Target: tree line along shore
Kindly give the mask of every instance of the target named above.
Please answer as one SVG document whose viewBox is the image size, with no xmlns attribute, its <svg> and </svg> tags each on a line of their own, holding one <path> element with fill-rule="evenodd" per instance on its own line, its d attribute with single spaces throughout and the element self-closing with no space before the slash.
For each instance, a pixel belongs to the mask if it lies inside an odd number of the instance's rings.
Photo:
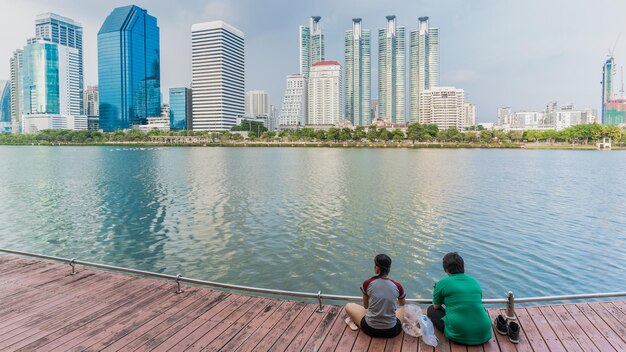
<svg viewBox="0 0 626 352">
<path fill-rule="evenodd" d="M 305 128 L 275 132 L 265 130 L 259 126 L 249 126 L 244 122 L 227 132 L 163 131 L 155 130 L 144 132 L 137 130 L 131 130 L 111 132 L 56 130 L 46 130 L 33 134 L 0 134 L 0 145 L 109 145 L 113 144 L 128 145 L 205 145 L 237 146 L 337 146 L 360 147 L 383 147 L 480 148 L 554 148 L 577 149 L 595 149 L 595 143 L 606 137 L 612 138 L 614 150 L 626 147 L 626 131 L 616 126 L 606 126 L 595 124 L 576 125 L 561 131 L 547 130 L 509 131 L 478 129 L 471 131 L 460 131 L 454 128 L 439 131 L 436 125 L 410 124 L 405 130 L 358 126 L 354 128 L 331 128 L 324 130 Z"/>
</svg>

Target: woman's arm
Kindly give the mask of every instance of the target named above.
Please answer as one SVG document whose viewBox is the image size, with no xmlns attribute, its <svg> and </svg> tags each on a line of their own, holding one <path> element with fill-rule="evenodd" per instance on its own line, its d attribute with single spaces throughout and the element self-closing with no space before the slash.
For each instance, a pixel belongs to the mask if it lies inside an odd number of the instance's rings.
<svg viewBox="0 0 626 352">
<path fill-rule="evenodd" d="M 363 307 L 366 309 L 368 309 L 369 301 L 369 296 L 368 298 L 367 294 L 363 293 L 362 295 L 362 299 Z"/>
<path fill-rule="evenodd" d="M 404 306 L 406 303 L 406 299 L 404 298 L 400 298 L 402 299 L 398 299 L 398 303 L 400 306 Z"/>
</svg>

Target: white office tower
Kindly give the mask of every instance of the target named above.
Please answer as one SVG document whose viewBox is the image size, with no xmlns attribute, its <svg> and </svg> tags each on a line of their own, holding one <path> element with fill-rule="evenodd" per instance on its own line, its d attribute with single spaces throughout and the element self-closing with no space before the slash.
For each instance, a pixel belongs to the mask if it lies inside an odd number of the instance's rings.
<svg viewBox="0 0 626 352">
<path fill-rule="evenodd" d="M 420 17 L 419 22 L 418 29 L 411 32 L 410 45 L 410 122 L 418 122 L 421 115 L 420 110 L 420 99 L 422 91 L 439 86 L 439 29 L 429 27 L 428 17 Z"/>
<path fill-rule="evenodd" d="M 309 26 L 299 26 L 299 65 L 300 69 L 299 73 L 308 77 L 311 65 L 324 60 L 324 38 L 319 21 L 321 20 L 321 16 L 312 16 L 309 20 Z"/>
<path fill-rule="evenodd" d="M 280 129 L 285 128 L 303 126 L 306 124 L 307 103 L 307 79 L 304 75 L 298 74 L 287 76 L 286 88 L 279 120 Z"/>
<path fill-rule="evenodd" d="M 228 131 L 236 124 L 237 118 L 243 116 L 245 111 L 245 78 L 244 33 L 223 21 L 214 21 L 205 23 L 193 24 L 192 30 L 192 131 Z"/>
<path fill-rule="evenodd" d="M 388 123 L 397 124 L 406 124 L 405 92 L 406 88 L 406 51 L 405 28 L 397 26 L 396 20 L 396 16 L 387 16 L 387 24 L 385 29 L 379 30 L 379 96 L 378 104 L 379 116 Z"/>
<path fill-rule="evenodd" d="M 254 90 L 246 92 L 245 108 L 245 112 L 247 116 L 251 116 L 255 118 L 262 118 L 267 119 L 270 115 L 271 112 L 270 97 L 268 92 L 261 90 Z"/>
<path fill-rule="evenodd" d="M 10 59 L 10 85 L 11 107 L 11 115 L 12 133 L 16 134 L 20 133 L 22 122 L 22 114 L 23 108 L 22 101 L 23 93 L 22 89 L 23 81 L 23 50 L 17 50 L 15 51 Z"/>
<path fill-rule="evenodd" d="M 86 88 L 83 93 L 83 110 L 84 108 L 83 114 L 89 116 L 99 116 L 99 99 L 98 86 L 92 86 Z"/>
<path fill-rule="evenodd" d="M 354 18 L 352 24 L 352 30 L 346 31 L 345 36 L 345 118 L 351 121 L 354 126 L 361 125 L 366 125 L 370 123 L 371 109 L 371 36 L 370 31 L 362 28 L 362 22 L 360 18 Z"/>
<path fill-rule="evenodd" d="M 465 105 L 465 126 L 463 126 L 467 129 L 476 126 L 476 105 L 472 103 L 466 102 Z"/>
<path fill-rule="evenodd" d="M 336 61 L 323 61 L 312 65 L 308 83 L 308 120 L 307 125 L 335 125 L 341 118 L 341 65 Z"/>
<path fill-rule="evenodd" d="M 451 87 L 437 87 L 431 89 L 425 90 L 421 92 L 421 102 L 419 123 L 424 124 L 436 124 L 439 129 L 444 129 L 455 128 L 459 130 L 464 128 L 466 119 L 465 104 L 465 97 L 464 90 Z"/>
<path fill-rule="evenodd" d="M 78 72 L 79 88 L 82 92 L 84 86 L 83 79 L 84 74 L 83 65 L 83 29 L 81 24 L 71 19 L 52 13 L 44 13 L 36 17 L 35 24 L 36 38 L 40 39 L 44 39 L 57 44 L 77 49 L 78 51 Z M 83 109 L 81 100 L 81 109 Z"/>
</svg>

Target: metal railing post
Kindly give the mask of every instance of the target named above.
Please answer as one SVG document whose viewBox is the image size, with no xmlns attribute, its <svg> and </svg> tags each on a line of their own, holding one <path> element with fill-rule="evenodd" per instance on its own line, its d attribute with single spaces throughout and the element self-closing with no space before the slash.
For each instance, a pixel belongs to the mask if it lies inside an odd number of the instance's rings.
<svg viewBox="0 0 626 352">
<path fill-rule="evenodd" d="M 514 306 L 514 296 L 512 291 L 508 291 L 507 296 L 506 320 L 516 320 L 516 316 Z"/>
<path fill-rule="evenodd" d="M 317 297 L 318 299 L 319 307 L 317 311 L 318 313 L 322 313 L 324 311 L 323 308 L 321 296 L 321 291 L 318 291 Z"/>
<path fill-rule="evenodd" d="M 75 270 L 75 266 L 76 258 L 72 258 L 69 263 L 69 264 L 71 267 L 71 271 L 70 275 L 75 275 L 78 273 Z"/>
<path fill-rule="evenodd" d="M 178 294 L 184 293 L 183 292 L 181 289 L 180 282 L 180 278 L 181 280 L 182 276 L 181 274 L 177 274 L 176 279 L 177 289 L 175 293 Z"/>
</svg>

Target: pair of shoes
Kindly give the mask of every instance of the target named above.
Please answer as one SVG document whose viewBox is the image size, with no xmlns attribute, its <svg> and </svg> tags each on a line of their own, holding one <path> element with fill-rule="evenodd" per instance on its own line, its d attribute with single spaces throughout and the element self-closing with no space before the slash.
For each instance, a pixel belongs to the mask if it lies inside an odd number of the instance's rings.
<svg viewBox="0 0 626 352">
<path fill-rule="evenodd" d="M 514 322 L 508 322 L 502 315 L 498 315 L 494 321 L 494 325 L 495 329 L 499 334 L 504 335 L 508 335 L 510 341 L 515 344 L 519 343 L 520 327 L 518 323 Z"/>
</svg>

